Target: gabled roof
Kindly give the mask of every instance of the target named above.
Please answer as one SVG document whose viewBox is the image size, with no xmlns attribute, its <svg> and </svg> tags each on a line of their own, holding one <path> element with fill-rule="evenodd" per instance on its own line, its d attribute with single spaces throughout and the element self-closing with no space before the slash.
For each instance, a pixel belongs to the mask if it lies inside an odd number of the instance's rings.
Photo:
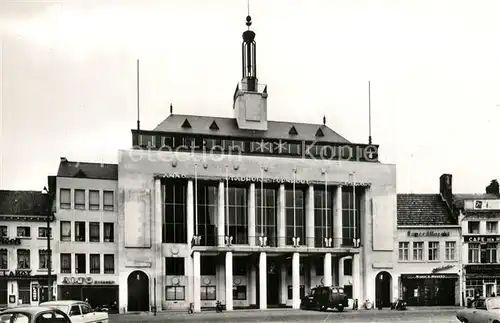
<svg viewBox="0 0 500 323">
<path fill-rule="evenodd" d="M 458 224 L 454 220 L 448 207 L 442 198 L 440 194 L 397 194 L 397 225 L 454 225 Z"/>
<path fill-rule="evenodd" d="M 165 132 L 190 133 L 204 135 L 213 135 L 214 133 L 209 126 L 215 121 L 220 130 L 216 132 L 218 136 L 236 137 L 280 139 L 301 140 L 314 141 L 319 139 L 315 135 L 320 129 L 324 136 L 319 140 L 324 141 L 338 143 L 349 143 L 349 141 L 325 125 L 289 122 L 273 121 L 268 121 L 268 131 L 256 131 L 239 129 L 235 118 L 231 118 L 172 114 L 152 130 L 154 131 Z M 293 136 L 289 132 L 293 125 L 299 134 Z M 182 126 L 187 120 L 192 128 L 183 128 Z"/>
<path fill-rule="evenodd" d="M 65 161 L 61 161 L 59 167 L 57 175 L 59 177 L 87 178 L 90 179 L 114 180 L 118 179 L 118 164 L 105 164 L 97 163 L 81 162 Z"/>
<path fill-rule="evenodd" d="M 49 203 L 48 196 L 39 191 L 22 191 L 0 190 L 0 215 L 45 215 L 49 208 Z"/>
</svg>

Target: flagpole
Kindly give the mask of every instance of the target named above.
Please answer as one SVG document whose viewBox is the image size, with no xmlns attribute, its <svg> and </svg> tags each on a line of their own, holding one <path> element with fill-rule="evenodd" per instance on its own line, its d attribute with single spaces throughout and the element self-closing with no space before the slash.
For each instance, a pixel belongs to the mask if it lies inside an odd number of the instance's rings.
<svg viewBox="0 0 500 323">
<path fill-rule="evenodd" d="M 228 167 L 226 164 L 226 188 L 225 192 L 226 202 L 226 227 L 227 233 L 226 231 L 227 242 L 225 243 L 229 244 L 229 202 L 229 184 L 228 171 Z"/>
<path fill-rule="evenodd" d="M 197 176 L 197 164 L 195 164 L 195 184 L 194 182 L 195 190 L 195 236 L 198 237 L 198 195 Z"/>
<path fill-rule="evenodd" d="M 261 203 L 261 215 L 260 213 L 261 221 L 261 237 L 264 237 L 264 184 L 263 173 L 263 169 L 261 165 Z"/>
<path fill-rule="evenodd" d="M 296 227 L 296 172 L 297 171 L 293 170 L 293 219 L 294 235 L 295 239 L 297 238 Z"/>
<path fill-rule="evenodd" d="M 325 207 L 324 205 L 325 213 L 325 239 L 328 239 L 328 218 L 327 209 L 328 205 L 327 200 L 327 184 L 328 178 L 326 170 L 325 173 L 325 181 L 324 185 L 325 195 L 324 199 Z"/>
</svg>

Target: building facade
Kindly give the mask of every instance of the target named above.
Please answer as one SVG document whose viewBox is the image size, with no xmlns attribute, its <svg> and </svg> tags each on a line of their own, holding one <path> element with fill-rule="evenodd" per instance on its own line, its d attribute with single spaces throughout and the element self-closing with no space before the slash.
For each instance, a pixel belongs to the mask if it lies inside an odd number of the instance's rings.
<svg viewBox="0 0 500 323">
<path fill-rule="evenodd" d="M 115 302 L 119 303 L 119 286 L 117 230 L 118 226 L 117 185 L 117 165 L 74 162 L 69 161 L 62 157 L 56 179 L 56 196 L 55 211 L 56 219 L 55 232 L 58 242 L 54 248 L 54 263 L 57 273 L 57 300 L 87 300 L 93 307 L 106 305 L 110 306 Z"/>
<path fill-rule="evenodd" d="M 498 228 L 500 217 L 500 195 L 497 187 L 495 191 L 484 194 L 470 195 L 463 195 L 457 196 L 457 203 L 460 209 L 460 216 L 463 235 L 463 248 L 462 255 L 464 266 L 464 298 L 468 301 L 472 299 L 476 296 L 486 296 L 499 295 L 500 291 L 500 262 L 498 257 L 500 244 L 500 234 Z"/>
<path fill-rule="evenodd" d="M 0 299 L 0 307 L 13 307 L 19 304 L 27 304 L 36 305 L 47 299 L 49 282 L 48 277 L 49 262 L 47 241 L 48 235 L 52 235 L 53 227 L 53 217 L 50 216 L 48 200 L 45 194 L 35 191 L 9 191 L 1 190 L 0 195 Z M 52 269 L 52 279 L 57 279 Z"/>
<path fill-rule="evenodd" d="M 399 291 L 399 297 L 407 301 L 409 306 L 442 306 L 461 305 L 461 229 L 458 223 L 458 218 L 446 201 L 446 192 L 451 190 L 452 177 L 448 174 L 443 174 L 440 179 L 440 194 L 398 194 L 398 235 L 397 247 L 398 251 L 395 255 L 397 263 L 397 272 Z M 384 290 L 382 284 L 380 290 Z"/>
<path fill-rule="evenodd" d="M 267 121 L 267 86 L 258 83 L 255 66 L 255 33 L 249 30 L 243 33 L 243 77 L 234 94 L 234 118 L 171 115 L 151 131 L 133 130 L 133 149 L 119 151 L 118 169 L 118 221 L 120 288 L 120 311 L 146 311 L 152 309 L 186 308 L 192 302 L 196 311 L 220 301 L 230 310 L 239 307 L 265 308 L 286 305 L 298 308 L 303 294 L 316 285 L 343 286 L 353 300 L 375 300 L 376 277 L 381 272 L 394 270 L 393 252 L 396 239 L 396 166 L 380 163 L 378 159 L 378 145 L 351 143 L 323 124 L 310 124 Z M 396 279 L 389 288 L 396 295 L 398 287 Z"/>
</svg>

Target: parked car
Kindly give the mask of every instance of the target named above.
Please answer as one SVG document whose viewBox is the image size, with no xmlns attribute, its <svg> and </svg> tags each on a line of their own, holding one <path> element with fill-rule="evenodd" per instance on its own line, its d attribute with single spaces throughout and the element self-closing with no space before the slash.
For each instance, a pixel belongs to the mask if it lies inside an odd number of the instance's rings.
<svg viewBox="0 0 500 323">
<path fill-rule="evenodd" d="M 40 306 L 45 307 L 58 309 L 68 315 L 72 323 L 108 323 L 109 318 L 107 312 L 97 312 L 93 311 L 88 303 L 81 301 L 77 301 L 66 300 L 62 301 L 52 301 L 41 303 Z"/>
<path fill-rule="evenodd" d="M 64 312 L 60 310 L 55 308 L 51 308 L 36 306 L 20 306 L 5 310 L 0 313 L 0 322 L 5 323 L 15 322 L 18 323 L 43 323 L 47 322 L 54 323 L 72 323 L 71 319 Z"/>
<path fill-rule="evenodd" d="M 474 300 L 469 304 L 468 308 L 463 309 L 458 311 L 456 315 L 457 319 L 462 322 L 467 323 L 500 323 L 500 297 L 489 297 L 485 298 L 481 297 Z"/>
<path fill-rule="evenodd" d="M 318 309 L 325 312 L 328 308 L 333 308 L 339 311 L 343 311 L 345 307 L 348 307 L 348 299 L 342 287 L 335 287 L 319 286 L 311 289 L 310 293 L 304 297 L 301 301 L 300 309 Z"/>
</svg>

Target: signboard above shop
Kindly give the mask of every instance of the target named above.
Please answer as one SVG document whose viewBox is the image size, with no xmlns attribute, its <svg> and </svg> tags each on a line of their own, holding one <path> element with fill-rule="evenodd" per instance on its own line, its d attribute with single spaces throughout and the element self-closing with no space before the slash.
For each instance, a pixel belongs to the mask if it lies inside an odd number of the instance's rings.
<svg viewBox="0 0 500 323">
<path fill-rule="evenodd" d="M 408 231 L 407 234 L 408 237 L 446 237 L 450 236 L 450 232 L 448 231 L 436 231 L 430 230 L 428 231 L 417 231 L 419 232 Z"/>
<path fill-rule="evenodd" d="M 464 242 L 473 243 L 495 243 L 500 242 L 500 236 L 496 236 L 478 235 L 464 235 Z"/>
<path fill-rule="evenodd" d="M 466 275 L 500 275 L 500 265 L 479 264 L 474 264 L 472 265 L 465 265 L 465 271 Z"/>
<path fill-rule="evenodd" d="M 466 200 L 464 203 L 464 208 L 466 209 L 481 210 L 500 210 L 500 199 L 489 199 L 485 200 Z"/>
</svg>

